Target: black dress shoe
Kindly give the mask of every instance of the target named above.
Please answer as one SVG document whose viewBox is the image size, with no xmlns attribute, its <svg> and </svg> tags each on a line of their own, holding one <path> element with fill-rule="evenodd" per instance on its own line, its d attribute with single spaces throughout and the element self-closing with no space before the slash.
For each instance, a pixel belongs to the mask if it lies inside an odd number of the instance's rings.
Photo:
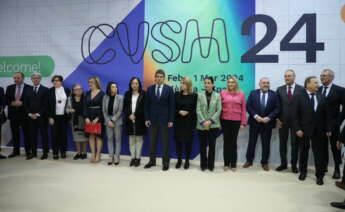
<svg viewBox="0 0 345 212">
<path fill-rule="evenodd" d="M 178 169 L 180 168 L 182 164 L 182 160 L 179 159 L 176 164 L 175 168 Z"/>
<path fill-rule="evenodd" d="M 339 209 L 345 209 L 345 201 L 343 202 L 334 202 L 330 203 L 331 206 Z"/>
<path fill-rule="evenodd" d="M 214 170 L 214 166 L 213 165 L 209 165 L 208 168 L 209 171 L 213 171 Z"/>
<path fill-rule="evenodd" d="M 165 171 L 166 171 L 170 168 L 169 167 L 168 165 L 163 165 L 163 166 L 162 170 Z"/>
<path fill-rule="evenodd" d="M 141 166 L 140 165 L 140 159 L 136 159 L 134 166 L 137 167 Z"/>
<path fill-rule="evenodd" d="M 58 158 L 60 157 L 56 154 L 57 155 L 53 155 L 53 159 L 56 160 L 60 159 Z"/>
<path fill-rule="evenodd" d="M 316 180 L 316 184 L 319 185 L 323 185 L 324 183 L 322 178 L 317 178 Z"/>
<path fill-rule="evenodd" d="M 287 165 L 281 165 L 275 169 L 277 170 L 275 171 L 279 171 L 279 172 L 287 169 Z"/>
<path fill-rule="evenodd" d="M 306 174 L 302 173 L 298 176 L 300 177 L 298 178 L 300 181 L 304 181 L 306 178 Z"/>
<path fill-rule="evenodd" d="M 130 163 L 130 167 L 134 166 L 136 162 L 136 159 L 131 159 Z"/>
<path fill-rule="evenodd" d="M 189 169 L 189 161 L 187 159 L 184 164 L 184 169 Z"/>
<path fill-rule="evenodd" d="M 341 178 L 340 174 L 340 170 L 339 169 L 335 169 L 334 173 L 332 177 L 334 179 L 340 179 Z"/>
<path fill-rule="evenodd" d="M 33 155 L 31 154 L 27 154 L 26 159 L 27 160 L 31 160 L 33 157 Z"/>
<path fill-rule="evenodd" d="M 299 172 L 297 167 L 298 166 L 294 165 L 292 167 L 292 172 L 296 174 Z"/>
<path fill-rule="evenodd" d="M 145 169 L 152 168 L 150 167 L 156 166 L 156 164 L 151 162 L 150 162 L 144 166 Z"/>
<path fill-rule="evenodd" d="M 64 152 L 65 153 L 61 153 L 61 158 L 65 159 L 66 157 L 66 153 Z"/>
<path fill-rule="evenodd" d="M 48 158 L 48 155 L 47 154 L 43 154 L 40 159 L 40 160 L 44 160 Z"/>
<path fill-rule="evenodd" d="M 6 159 L 7 157 L 1 154 L 0 155 L 0 159 Z"/>
<path fill-rule="evenodd" d="M 76 160 L 81 159 L 81 153 L 77 153 L 73 158 L 73 160 Z"/>
<path fill-rule="evenodd" d="M 13 158 L 19 156 L 19 153 L 13 153 L 9 155 L 8 158 Z"/>
<path fill-rule="evenodd" d="M 83 160 L 87 158 L 87 154 L 85 153 L 81 153 L 81 159 Z"/>
</svg>

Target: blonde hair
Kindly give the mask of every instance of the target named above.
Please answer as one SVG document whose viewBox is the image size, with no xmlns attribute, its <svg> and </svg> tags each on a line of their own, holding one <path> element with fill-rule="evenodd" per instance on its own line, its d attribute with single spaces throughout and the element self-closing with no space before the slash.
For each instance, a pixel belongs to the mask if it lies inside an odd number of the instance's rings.
<svg viewBox="0 0 345 212">
<path fill-rule="evenodd" d="M 188 93 L 191 94 L 193 93 L 192 82 L 190 78 L 188 77 L 183 77 L 181 81 L 181 82 L 186 84 Z"/>
<path fill-rule="evenodd" d="M 88 81 L 91 82 L 89 81 L 94 80 L 96 88 L 99 89 L 101 89 L 101 86 L 99 77 L 90 77 Z"/>
<path fill-rule="evenodd" d="M 229 76 L 227 80 L 227 82 L 232 79 L 235 83 L 236 84 L 235 91 L 236 92 L 240 91 L 239 90 L 239 86 L 237 78 L 233 76 Z"/>
</svg>

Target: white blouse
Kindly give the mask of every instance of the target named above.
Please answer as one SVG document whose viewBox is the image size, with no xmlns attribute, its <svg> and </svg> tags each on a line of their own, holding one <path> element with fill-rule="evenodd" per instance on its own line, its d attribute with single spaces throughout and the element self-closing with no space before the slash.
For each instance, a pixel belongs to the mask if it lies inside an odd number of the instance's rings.
<svg viewBox="0 0 345 212">
<path fill-rule="evenodd" d="M 55 88 L 56 104 L 56 115 L 64 115 L 66 102 L 67 102 L 67 97 L 65 93 L 65 91 L 63 87 L 59 87 L 61 88 Z"/>
</svg>

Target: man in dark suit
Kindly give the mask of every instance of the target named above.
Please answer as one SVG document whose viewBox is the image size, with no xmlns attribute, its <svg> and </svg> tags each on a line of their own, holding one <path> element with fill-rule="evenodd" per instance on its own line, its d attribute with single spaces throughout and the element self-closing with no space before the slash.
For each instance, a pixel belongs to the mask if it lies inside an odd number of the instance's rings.
<svg viewBox="0 0 345 212">
<path fill-rule="evenodd" d="M 175 106 L 173 89 L 169 86 L 164 84 L 165 76 L 165 72 L 162 70 L 157 70 L 155 74 L 155 80 L 156 84 L 148 87 L 147 92 L 147 100 L 145 106 L 145 125 L 149 128 L 150 136 L 150 160 L 148 164 L 146 164 L 144 168 L 150 168 L 156 165 L 156 147 L 158 135 L 158 131 L 160 131 L 161 137 L 163 144 L 163 171 L 167 171 L 169 168 L 170 155 L 169 154 L 169 129 L 173 126 Z"/>
<path fill-rule="evenodd" d="M 339 136 L 339 129 L 340 125 L 339 121 L 340 111 L 340 105 L 343 109 L 345 105 L 343 96 L 345 95 L 345 89 L 333 83 L 334 76 L 334 72 L 330 69 L 326 69 L 321 72 L 320 78 L 322 85 L 319 89 L 319 93 L 325 97 L 326 101 L 327 107 L 330 111 L 331 121 L 330 129 L 327 129 L 328 132 L 330 132 L 328 136 L 324 136 L 324 147 L 323 147 L 325 159 L 324 162 L 324 167 L 327 173 L 327 169 L 329 160 L 329 144 L 330 142 L 331 150 L 333 155 L 334 163 L 334 170 L 333 179 L 340 179 L 340 166 L 342 162 L 341 157 L 341 151 L 337 148 L 336 143 Z"/>
<path fill-rule="evenodd" d="M 247 103 L 247 110 L 250 116 L 248 122 L 250 126 L 249 133 L 249 141 L 247 149 L 246 157 L 247 161 L 243 166 L 243 168 L 247 168 L 253 165 L 253 161 L 254 157 L 257 140 L 260 134 L 262 145 L 262 157 L 261 162 L 263 170 L 269 171 L 268 163 L 270 151 L 270 143 L 272 131 L 276 124 L 276 118 L 278 117 L 280 109 L 279 100 L 277 95 L 274 91 L 270 90 L 270 82 L 268 78 L 262 77 L 259 84 L 260 88 L 251 92 L 248 98 Z"/>
<path fill-rule="evenodd" d="M 24 101 L 28 100 L 27 97 L 28 94 L 32 88 L 32 87 L 24 83 L 24 74 L 20 72 L 16 72 L 13 77 L 14 81 L 14 84 L 8 86 L 6 90 L 6 99 L 8 107 L 8 117 L 10 121 L 11 130 L 12 134 L 13 150 L 12 154 L 9 155 L 9 158 L 15 157 L 20 155 L 20 127 L 23 131 L 25 150 L 27 159 L 31 159 L 32 155 L 31 149 L 29 147 L 30 142 L 29 141 L 29 135 L 30 137 L 29 129 L 28 118 L 25 114 Z"/>
<path fill-rule="evenodd" d="M 35 73 L 30 77 L 33 83 L 33 87 L 28 93 L 28 101 L 25 101 L 24 104 L 26 111 L 26 113 L 29 119 L 30 129 L 30 146 L 32 157 L 37 157 L 37 135 L 38 130 L 40 131 L 42 144 L 43 155 L 41 156 L 41 160 L 47 159 L 49 150 L 48 143 L 48 130 L 47 126 L 48 126 L 47 114 L 46 109 L 47 111 L 47 96 L 48 88 L 40 84 L 41 80 L 41 76 L 39 73 Z"/>
<path fill-rule="evenodd" d="M 322 144 L 324 136 L 326 136 L 326 130 L 329 123 L 329 114 L 326 108 L 326 103 L 324 98 L 321 94 L 317 92 L 319 87 L 317 78 L 313 76 L 306 78 L 304 85 L 306 89 L 305 91 L 296 96 L 296 111 L 294 115 L 294 126 L 299 144 L 300 144 L 300 150 L 299 169 L 300 173 L 299 180 L 304 181 L 307 175 L 308 159 L 308 155 L 311 143 L 313 153 L 315 162 L 316 178 L 317 178 L 316 183 L 319 185 L 323 185 L 324 169 L 324 153 L 323 149 L 324 145 Z"/>
<path fill-rule="evenodd" d="M 337 140 L 337 149 L 341 151 L 342 146 L 345 142 L 345 128 L 344 126 Z M 344 190 L 345 190 L 345 164 L 344 164 L 342 180 L 340 181 L 335 182 L 335 185 L 340 188 Z M 343 110 L 339 120 L 340 127 L 345 119 L 345 110 Z M 345 95 L 344 97 L 341 98 L 345 98 Z M 340 131 L 340 128 L 339 129 Z"/>
<path fill-rule="evenodd" d="M 4 90 L 1 86 L 0 89 L 0 114 L 4 113 L 5 108 L 6 104 L 6 100 L 4 92 Z M 1 126 L 2 124 L 0 119 L 0 121 L 0 152 L 1 150 Z M 0 155 L 0 159 L 6 159 L 7 157 L 1 154 Z"/>
<path fill-rule="evenodd" d="M 304 90 L 303 87 L 295 83 L 295 77 L 296 77 L 295 73 L 291 68 L 284 73 L 285 85 L 278 87 L 277 92 L 281 108 L 277 121 L 277 125 L 279 129 L 279 141 L 281 165 L 275 169 L 278 171 L 282 171 L 287 169 L 287 146 L 289 134 L 290 134 L 291 150 L 291 157 L 292 173 L 298 173 L 297 163 L 298 159 L 298 144 L 296 140 L 296 135 L 293 129 L 293 122 L 291 114 L 295 113 L 294 97 Z"/>
</svg>

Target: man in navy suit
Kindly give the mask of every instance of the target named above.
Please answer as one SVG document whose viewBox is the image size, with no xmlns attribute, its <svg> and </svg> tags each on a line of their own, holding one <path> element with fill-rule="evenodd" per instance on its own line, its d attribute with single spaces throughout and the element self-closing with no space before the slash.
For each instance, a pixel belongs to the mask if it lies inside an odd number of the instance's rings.
<svg viewBox="0 0 345 212">
<path fill-rule="evenodd" d="M 156 84 L 148 87 L 147 92 L 147 100 L 145 104 L 145 125 L 149 128 L 150 136 L 150 160 L 148 164 L 146 164 L 144 168 L 150 168 L 156 165 L 156 147 L 157 143 L 158 133 L 160 130 L 161 137 L 163 144 L 163 171 L 167 171 L 169 168 L 170 155 L 169 150 L 169 130 L 173 125 L 175 110 L 174 93 L 172 87 L 164 84 L 165 76 L 165 71 L 158 69 L 155 74 L 155 80 Z"/>
<path fill-rule="evenodd" d="M 13 74 L 14 84 L 8 86 L 6 90 L 6 99 L 8 107 L 8 117 L 10 121 L 11 130 L 12 134 L 13 149 L 13 153 L 9 155 L 9 158 L 15 157 L 20 155 L 20 128 L 22 128 L 24 137 L 25 150 L 27 159 L 31 159 L 32 155 L 31 151 L 29 147 L 29 133 L 30 135 L 29 129 L 28 118 L 25 114 L 24 101 L 28 100 L 27 95 L 32 88 L 28 85 L 24 83 L 24 74 L 20 72 L 17 72 Z"/>
<path fill-rule="evenodd" d="M 250 126 L 249 135 L 249 141 L 247 149 L 246 157 L 247 161 L 243 166 L 243 168 L 247 168 L 253 165 L 253 162 L 257 140 L 259 135 L 261 136 L 262 148 L 262 157 L 261 162 L 263 170 L 268 171 L 269 169 L 268 162 L 270 151 L 270 143 L 272 131 L 276 124 L 276 120 L 279 114 L 280 108 L 279 100 L 277 95 L 274 91 L 270 90 L 270 82 L 268 78 L 262 77 L 259 84 L 260 88 L 251 92 L 248 98 L 247 103 L 247 110 L 250 116 L 248 122 Z"/>
<path fill-rule="evenodd" d="M 343 97 L 345 94 L 345 89 L 337 85 L 333 82 L 334 78 L 334 72 L 329 69 L 324 69 L 320 75 L 320 79 L 322 84 L 318 91 L 325 99 L 328 108 L 330 112 L 330 129 L 327 129 L 329 136 L 324 136 L 323 147 L 325 159 L 324 162 L 324 167 L 326 171 L 328 166 L 329 158 L 329 145 L 331 146 L 331 150 L 333 155 L 334 163 L 334 170 L 333 179 L 341 179 L 340 172 L 340 166 L 342 162 L 341 155 L 341 151 L 337 147 L 336 143 L 339 136 L 339 128 L 340 126 L 339 117 L 341 113 L 340 107 L 344 111 L 345 104 L 345 100 Z"/>
<path fill-rule="evenodd" d="M 30 129 L 30 148 L 32 153 L 32 157 L 37 157 L 37 133 L 39 129 L 41 135 L 42 146 L 43 154 L 41 160 L 47 159 L 49 150 L 48 143 L 48 128 L 47 111 L 46 113 L 47 107 L 47 98 L 48 88 L 40 84 L 41 80 L 41 73 L 34 73 L 30 76 L 33 83 L 33 87 L 30 91 L 29 89 L 28 98 L 31 101 L 25 101 L 24 105 L 25 107 L 26 113 L 29 119 Z"/>
<path fill-rule="evenodd" d="M 314 75 L 306 78 L 304 85 L 305 91 L 299 94 L 296 98 L 296 110 L 293 118 L 294 122 L 294 126 L 299 144 L 300 144 L 300 153 L 299 168 L 300 173 L 299 180 L 304 181 L 307 175 L 308 159 L 308 154 L 311 145 L 314 156 L 316 181 L 317 185 L 323 185 L 323 179 L 325 171 L 324 166 L 324 159 L 325 155 L 323 150 L 324 146 L 324 138 L 327 134 L 327 129 L 330 129 L 330 112 L 327 108 L 326 100 L 321 94 L 317 92 L 319 87 L 317 79 Z"/>
</svg>

